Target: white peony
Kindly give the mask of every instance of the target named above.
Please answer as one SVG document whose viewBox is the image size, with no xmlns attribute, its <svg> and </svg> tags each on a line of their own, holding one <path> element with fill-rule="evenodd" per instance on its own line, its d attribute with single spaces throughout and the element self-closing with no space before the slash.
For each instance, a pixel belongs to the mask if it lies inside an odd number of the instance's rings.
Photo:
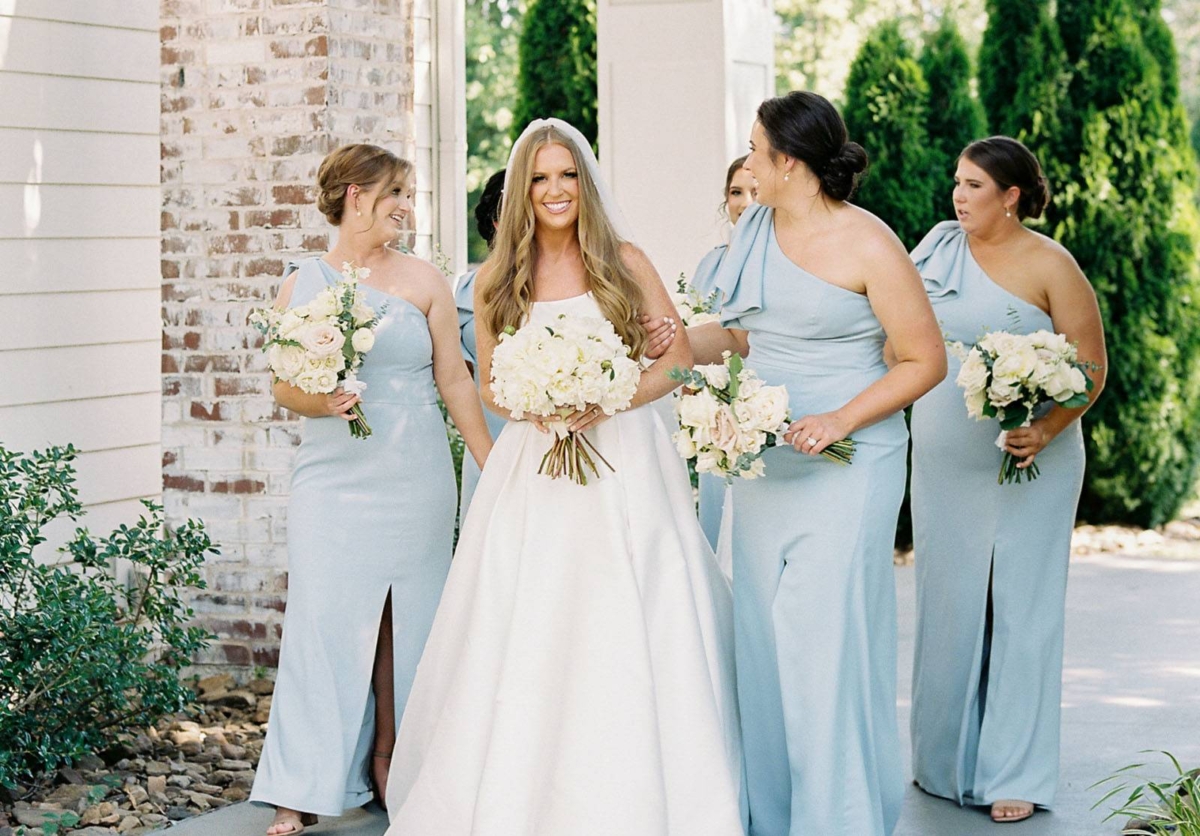
<svg viewBox="0 0 1200 836">
<path fill-rule="evenodd" d="M 969 417 L 978 420 L 982 420 L 985 416 L 983 411 L 987 401 L 987 392 L 983 389 L 968 391 L 965 396 L 966 407 Z"/>
<path fill-rule="evenodd" d="M 351 340 L 352 346 L 356 352 L 364 353 L 369 352 L 373 347 L 375 343 L 375 336 L 372 330 L 368 328 L 359 328 L 353 334 Z"/>
<path fill-rule="evenodd" d="M 697 454 L 697 448 L 690 434 L 684 430 L 680 430 L 675 433 L 673 438 L 677 451 L 682 458 L 687 459 L 695 458 Z"/>
<path fill-rule="evenodd" d="M 1021 382 L 1029 378 L 1038 366 L 1038 356 L 1036 350 L 1027 343 L 1018 343 L 1010 346 L 1003 352 L 998 355 L 992 367 L 992 374 L 995 379 L 1011 385 Z"/>
</svg>

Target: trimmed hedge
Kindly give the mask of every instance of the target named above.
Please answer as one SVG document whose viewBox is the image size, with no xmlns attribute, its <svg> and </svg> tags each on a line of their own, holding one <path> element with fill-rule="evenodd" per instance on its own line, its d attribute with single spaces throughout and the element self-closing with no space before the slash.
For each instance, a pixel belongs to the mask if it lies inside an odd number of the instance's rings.
<svg viewBox="0 0 1200 836">
<path fill-rule="evenodd" d="M 529 122 L 538 118 L 559 117 L 572 124 L 595 146 L 597 135 L 597 85 L 596 8 L 594 0 L 535 0 L 524 16 L 519 48 L 519 71 L 517 97 L 511 136 L 516 139 Z"/>
</svg>

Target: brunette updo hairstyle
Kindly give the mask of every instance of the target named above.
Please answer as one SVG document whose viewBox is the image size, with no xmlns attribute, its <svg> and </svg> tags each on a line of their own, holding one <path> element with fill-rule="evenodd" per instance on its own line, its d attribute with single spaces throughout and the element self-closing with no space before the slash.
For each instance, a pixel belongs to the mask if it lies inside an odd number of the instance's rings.
<svg viewBox="0 0 1200 836">
<path fill-rule="evenodd" d="M 480 236 L 486 243 L 490 249 L 495 236 L 496 228 L 499 219 L 506 169 L 500 169 L 491 176 L 486 183 L 474 210 L 477 230 Z"/>
<path fill-rule="evenodd" d="M 868 159 L 865 150 L 857 143 L 849 141 L 844 121 L 834 106 L 822 96 L 808 91 L 793 91 L 781 97 L 767 99 L 758 107 L 757 116 L 772 146 L 772 155 L 780 152 L 804 162 L 819 180 L 824 193 L 836 200 L 848 200 L 857 188 L 859 177 L 867 167 Z"/>
<path fill-rule="evenodd" d="M 319 167 L 317 178 L 318 190 L 317 207 L 331 224 L 337 225 L 341 223 L 345 210 L 346 195 L 349 186 L 356 185 L 366 189 L 385 181 L 407 181 L 413 170 L 412 164 L 381 147 L 367 144 L 352 144 L 338 148 L 326 156 Z"/>
<path fill-rule="evenodd" d="M 960 155 L 981 168 L 996 182 L 1002 192 L 1015 186 L 1021 191 L 1017 206 L 1018 219 L 1039 218 L 1050 201 L 1049 189 L 1038 160 L 1024 144 L 1008 136 L 995 136 L 970 143 Z"/>
</svg>

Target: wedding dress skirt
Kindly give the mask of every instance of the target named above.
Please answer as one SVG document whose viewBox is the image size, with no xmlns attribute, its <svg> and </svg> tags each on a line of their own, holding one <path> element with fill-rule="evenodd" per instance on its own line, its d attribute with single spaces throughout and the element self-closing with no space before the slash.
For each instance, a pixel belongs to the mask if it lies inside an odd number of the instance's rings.
<svg viewBox="0 0 1200 836">
<path fill-rule="evenodd" d="M 743 833 L 739 805 L 741 760 L 733 667 L 730 589 L 697 522 L 686 470 L 654 408 L 622 411 L 587 434 L 613 467 L 585 486 L 536 474 L 551 439 L 526 422 L 509 423 L 502 431 L 476 488 L 448 580 L 399 731 L 387 792 L 392 836 L 732 836 Z M 563 312 L 597 316 L 591 297 L 536 304 L 533 320 Z"/>
</svg>

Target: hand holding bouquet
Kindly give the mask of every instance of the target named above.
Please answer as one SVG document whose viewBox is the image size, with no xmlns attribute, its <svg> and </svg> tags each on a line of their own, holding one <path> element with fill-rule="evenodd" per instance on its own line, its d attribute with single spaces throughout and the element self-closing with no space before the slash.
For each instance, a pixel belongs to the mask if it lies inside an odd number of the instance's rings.
<svg viewBox="0 0 1200 836">
<path fill-rule="evenodd" d="M 686 328 L 719 320 L 719 291 L 715 290 L 707 296 L 702 296 L 687 280 L 685 274 L 681 273 L 677 281 L 676 291 L 672 292 L 671 296 L 681 321 Z"/>
<path fill-rule="evenodd" d="M 580 485 L 587 485 L 587 471 L 599 476 L 593 454 L 611 470 L 615 470 L 583 433 L 569 430 L 563 419 L 575 412 L 594 406 L 609 416 L 629 406 L 638 385 L 641 371 L 637 363 L 629 357 L 629 350 L 606 318 L 560 315 L 550 323 L 528 324 L 517 330 L 509 329 L 501 335 L 492 357 L 490 385 L 497 404 L 508 410 L 517 421 L 529 414 L 540 416 L 555 434 L 555 442 L 543 458 L 538 473 L 555 478 L 565 475 Z"/>
<path fill-rule="evenodd" d="M 999 419 L 1002 430 L 995 444 L 1004 450 L 1008 431 L 1030 425 L 1034 411 L 1041 404 L 1053 402 L 1065 408 L 1086 406 L 1094 383 L 1085 372 L 1092 367 L 1078 360 L 1076 345 L 1067 341 L 1064 335 L 1040 330 L 1027 335 L 998 331 L 989 333 L 968 349 L 960 343 L 951 343 L 950 350 L 964 360 L 955 382 L 963 389 L 968 414 L 977 420 Z M 1019 469 L 1017 459 L 1006 451 L 1002 459 L 998 483 L 1008 483 L 1036 479 L 1039 473 L 1036 463 Z"/>
<path fill-rule="evenodd" d="M 696 472 L 721 475 L 730 483 L 735 477 L 753 479 L 763 475 L 765 466 L 761 458 L 766 449 L 778 445 L 790 419 L 787 390 L 784 386 L 768 386 L 751 370 L 743 368 L 742 357 L 724 351 L 722 364 L 703 365 L 690 369 L 673 369 L 668 375 L 694 391 L 685 393 L 676 401 L 680 428 L 674 435 L 677 450 L 684 459 L 696 458 Z M 854 451 L 854 440 L 846 439 L 830 445 L 820 454 L 835 463 L 850 464 Z"/>
<path fill-rule="evenodd" d="M 276 379 L 290 384 L 309 394 L 330 394 L 340 387 L 351 394 L 361 394 L 367 386 L 355 376 L 375 341 L 374 331 L 383 311 L 377 312 L 365 302 L 365 293 L 357 288 L 359 279 L 369 276 L 370 270 L 344 263 L 342 269 L 343 279 L 333 286 L 322 289 L 310 303 L 288 309 L 264 308 L 253 311 L 248 321 L 265 337 L 263 348 L 268 353 L 268 364 Z M 361 404 L 356 404 L 351 410 L 355 417 L 350 423 L 351 436 L 361 439 L 370 436 L 372 431 L 365 419 Z"/>
</svg>

